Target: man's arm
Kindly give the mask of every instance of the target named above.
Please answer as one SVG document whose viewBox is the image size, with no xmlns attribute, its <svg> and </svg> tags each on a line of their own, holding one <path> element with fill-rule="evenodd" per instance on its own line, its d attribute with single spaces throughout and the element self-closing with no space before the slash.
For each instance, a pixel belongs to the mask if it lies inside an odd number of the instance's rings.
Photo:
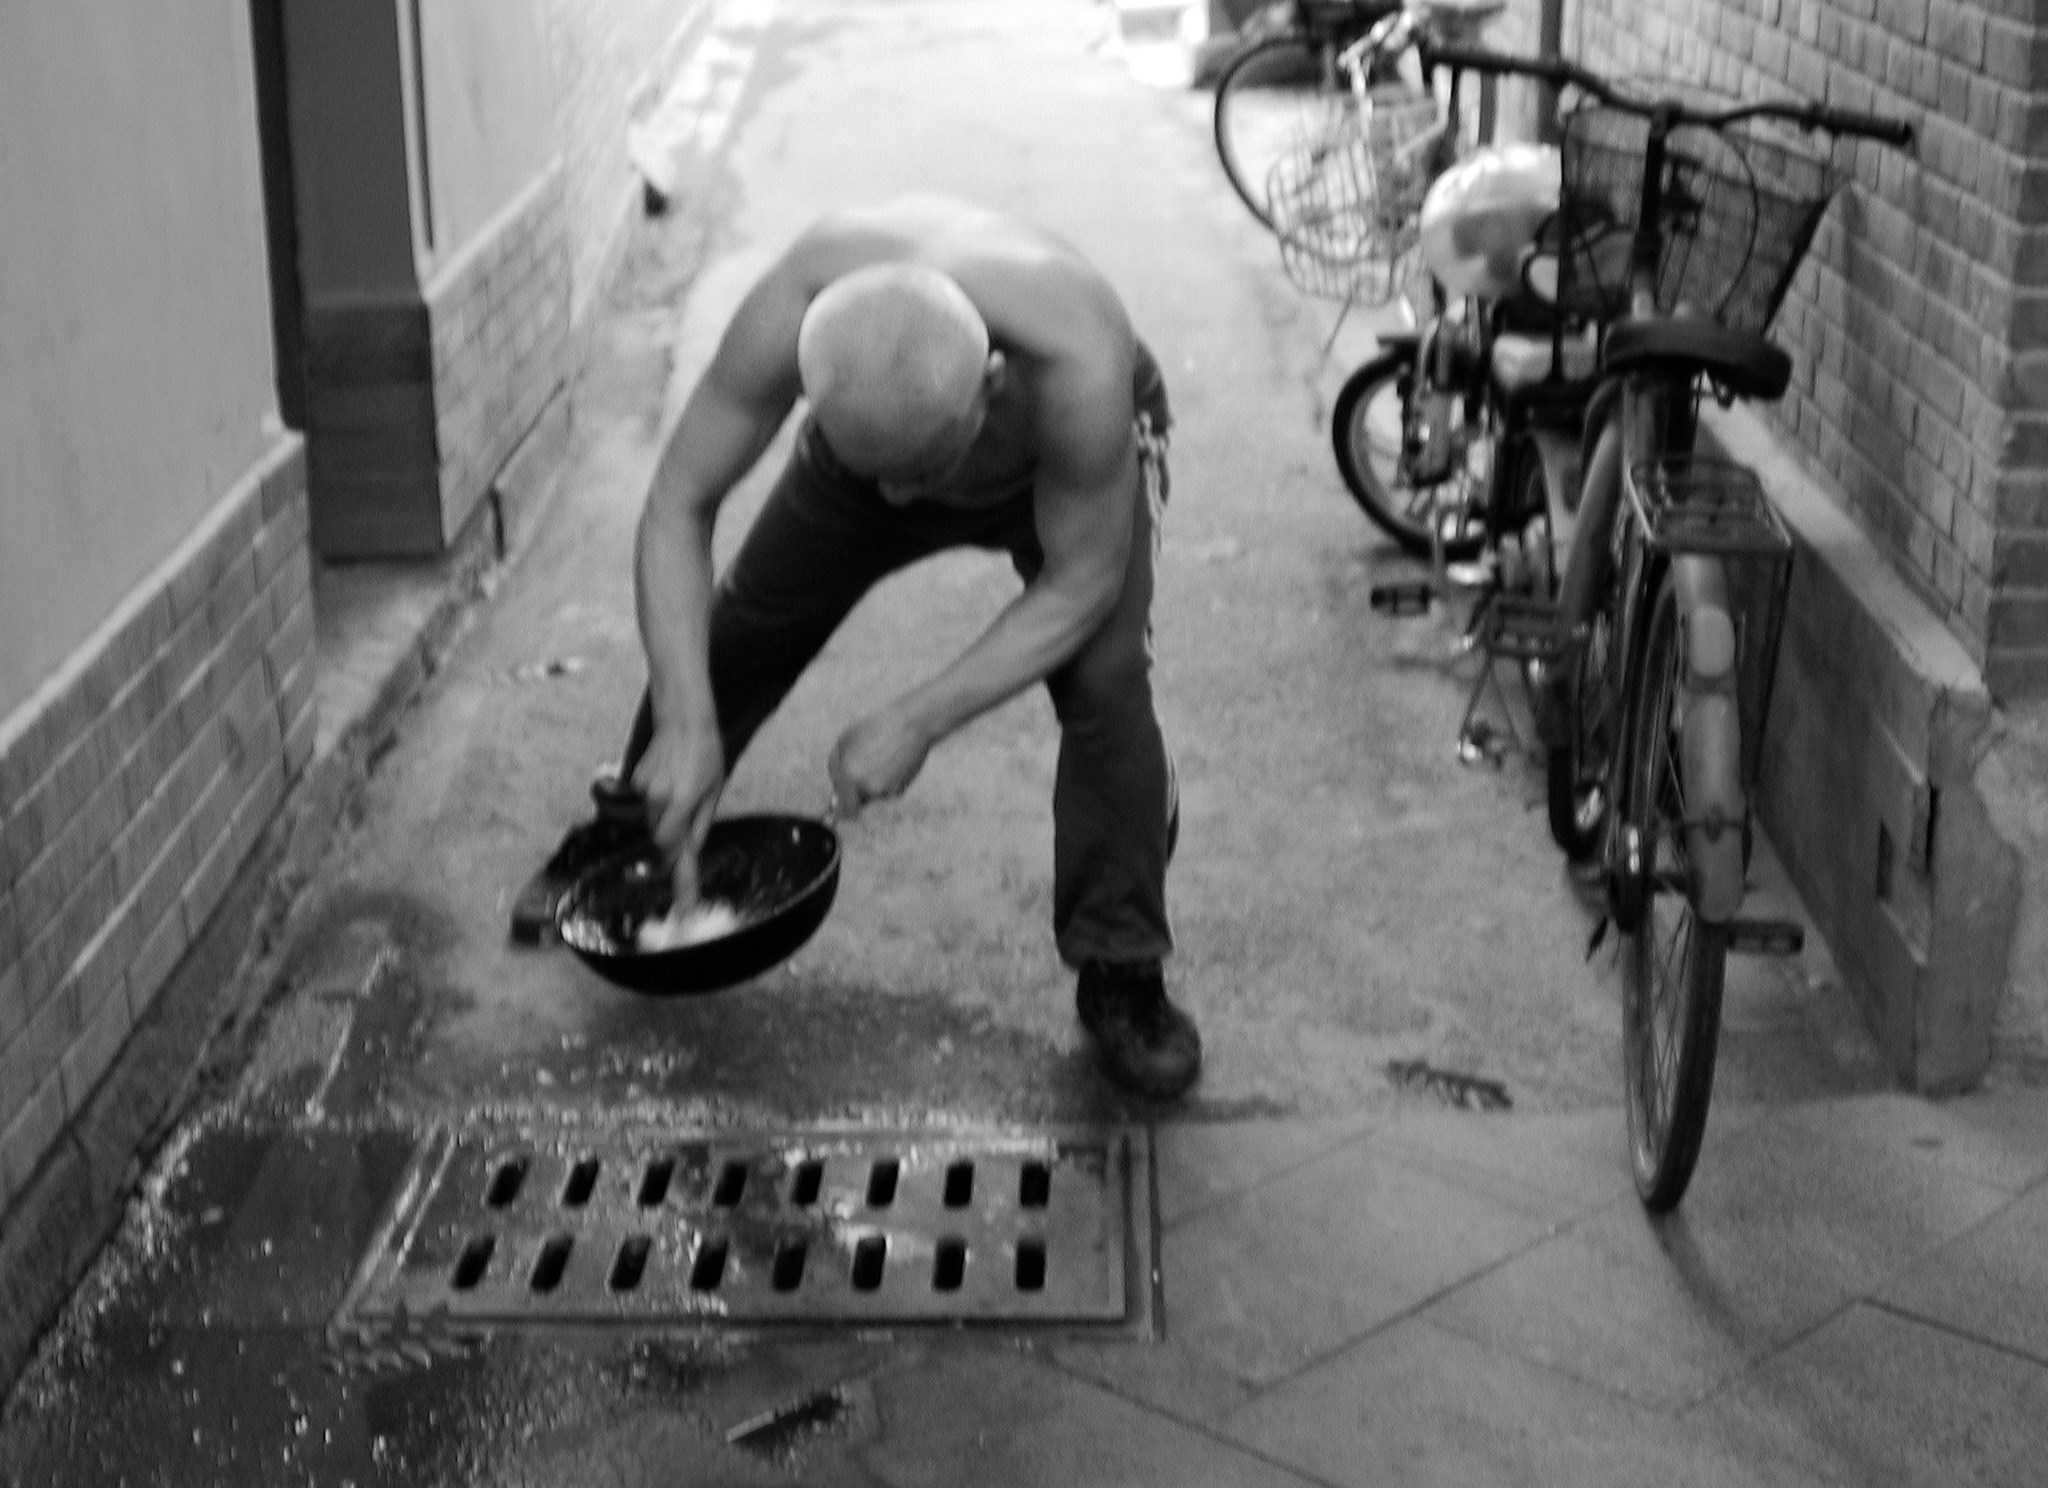
<svg viewBox="0 0 2048 1488">
<path fill-rule="evenodd" d="M 772 271 L 747 297 L 729 325 L 710 366 L 693 389 L 658 461 L 637 536 L 635 576 L 638 623 L 648 663 L 655 732 L 632 781 L 645 796 L 654 839 L 672 860 L 679 906 L 696 898 L 696 858 L 724 782 L 724 764 L 708 669 L 709 612 L 712 592 L 712 535 L 718 507 L 773 440 L 799 393 L 794 341 L 808 295 L 800 278 L 784 266 Z"/>
<path fill-rule="evenodd" d="M 1039 466 L 1035 499 L 1036 523 L 1045 562 L 1039 574 L 964 653 L 937 674 L 848 731 L 833 753 L 833 776 L 843 806 L 854 810 L 871 800 L 898 794 L 913 778 L 930 748 L 977 716 L 1043 679 L 1073 656 L 1113 611 L 1121 594 L 1129 552 L 1139 477 L 1131 398 L 1134 345 L 1120 318 L 1092 328 L 1080 345 L 1047 367 L 1040 388 Z"/>
</svg>

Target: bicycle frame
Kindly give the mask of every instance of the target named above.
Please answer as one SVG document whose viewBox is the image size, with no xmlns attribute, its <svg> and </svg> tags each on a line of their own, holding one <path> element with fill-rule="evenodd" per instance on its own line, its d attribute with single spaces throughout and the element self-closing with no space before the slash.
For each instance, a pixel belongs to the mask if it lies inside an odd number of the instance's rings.
<svg viewBox="0 0 2048 1488">
<path fill-rule="evenodd" d="M 1620 739 L 1630 746 L 1664 721 L 1644 717 L 1647 617 L 1641 612 L 1666 572 L 1676 597 L 1683 657 L 1676 700 L 1688 883 L 1660 885 L 1649 880 L 1656 844 L 1624 840 L 1630 815 L 1627 762 L 1637 749 L 1618 747 L 1610 758 L 1607 862 L 1613 915 L 1625 933 L 1639 929 L 1648 897 L 1660 889 L 1684 891 L 1702 923 L 1727 924 L 1744 902 L 1754 758 L 1744 747 L 1740 691 L 1743 631 L 1724 556 L 1662 547 L 1643 529 L 1641 475 L 1671 457 L 1694 453 L 1700 368 L 1684 367 L 1676 371 L 1631 372 L 1625 377 L 1617 411 L 1622 454 L 1616 498 L 1599 500 L 1580 516 L 1617 556 L 1621 599 Z M 1651 115 L 1630 271 L 1630 319 L 1657 319 L 1656 283 L 1663 246 L 1663 192 L 1670 113 Z M 1774 666 L 1782 604 L 1773 604 L 1772 626 L 1760 659 Z"/>
<path fill-rule="evenodd" d="M 1732 951 L 1795 952 L 1803 938 L 1796 922 L 1741 918 L 1754 779 L 1789 584 L 1791 540 L 1749 467 L 1696 455 L 1698 397 L 1710 381 L 1718 395 L 1777 398 L 1790 380 L 1791 360 L 1763 335 L 1833 190 L 1829 174 L 1759 140 L 1723 139 L 1740 171 L 1729 172 L 1716 153 L 1671 152 L 1670 137 L 1682 125 L 1719 133 L 1760 117 L 1905 145 L 1913 135 L 1907 123 L 1793 100 L 1715 110 L 1630 98 L 1576 64 L 1437 48 L 1435 64 L 1508 72 L 1582 90 L 1614 113 L 1648 121 L 1647 139 L 1589 114 L 1566 137 L 1566 246 L 1572 283 L 1560 272 L 1559 300 L 1602 321 L 1605 382 L 1588 413 L 1584 494 L 1557 614 L 1568 696 L 1547 698 L 1550 831 L 1573 858 L 1600 853 L 1609 917 L 1628 936 L 1623 958 L 1624 1077 L 1637 1197 L 1654 1214 L 1679 1203 L 1699 1155 L 1711 1093 L 1727 955 Z M 1763 634 L 1745 634 L 1743 585 L 1760 561 L 1772 581 Z M 1723 191 L 1748 187 L 1747 237 L 1713 237 Z M 1615 284 L 1603 233 L 1635 211 L 1623 282 Z M 1697 298 L 1708 314 L 1663 309 L 1659 293 L 1675 308 Z M 1758 159 L 1772 172 L 1767 204 Z"/>
<path fill-rule="evenodd" d="M 1424 607 L 1450 587 L 1445 563 L 1468 560 L 1526 527 L 1521 477 L 1529 465 L 1542 471 L 1546 491 L 1557 485 L 1535 435 L 1578 428 L 1589 386 L 1584 373 L 1563 377 L 1562 327 L 1544 326 L 1540 333 L 1552 350 L 1551 371 L 1539 381 L 1502 381 L 1493 364 L 1497 337 L 1511 331 L 1521 340 L 1533 333 L 1509 320 L 1523 302 L 1516 297 L 1454 298 L 1432 277 L 1425 300 L 1415 277 L 1412 244 L 1399 255 L 1410 264 L 1408 291 L 1397 300 L 1409 329 L 1379 336 L 1381 354 L 1355 371 L 1338 400 L 1332 429 L 1340 469 L 1363 507 L 1409 551 L 1431 559 L 1431 583 L 1382 586 L 1378 592 L 1397 613 Z M 1363 107 L 1369 107 L 1368 79 L 1377 72 L 1392 73 L 1424 40 L 1434 46 L 1442 35 L 1469 37 L 1497 11 L 1493 0 L 1435 6 L 1412 4 L 1391 13 L 1338 59 Z M 1400 440 L 1392 478 L 1423 499 L 1394 522 L 1381 515 L 1376 484 L 1353 473 L 1362 462 L 1348 445 L 1354 415 L 1365 402 L 1356 390 L 1382 386 L 1389 359 L 1399 364 Z M 1435 161 L 1430 178 L 1443 166 L 1446 138 L 1464 139 L 1469 120 L 1462 75 L 1453 71 L 1447 80 L 1427 80 L 1433 126 L 1399 142 L 1396 155 Z M 1492 143 L 1483 126 L 1474 146 Z M 1544 572 L 1553 573 L 1546 548 Z"/>
</svg>

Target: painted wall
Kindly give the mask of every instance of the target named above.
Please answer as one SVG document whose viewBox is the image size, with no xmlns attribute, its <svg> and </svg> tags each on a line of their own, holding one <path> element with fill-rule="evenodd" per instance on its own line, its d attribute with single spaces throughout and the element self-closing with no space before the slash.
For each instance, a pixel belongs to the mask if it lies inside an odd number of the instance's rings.
<svg viewBox="0 0 2048 1488">
<path fill-rule="evenodd" d="M 0 719 L 19 706 L 270 445 L 275 403 L 263 220 L 246 0 L 92 0 L 8 0 L 0 12 L 0 282 Z"/>
<path fill-rule="evenodd" d="M 428 197 L 431 204 L 429 260 L 436 265 L 457 254 L 543 171 L 552 150 L 553 99 L 534 0 L 412 0 L 417 5 L 427 140 Z"/>
</svg>

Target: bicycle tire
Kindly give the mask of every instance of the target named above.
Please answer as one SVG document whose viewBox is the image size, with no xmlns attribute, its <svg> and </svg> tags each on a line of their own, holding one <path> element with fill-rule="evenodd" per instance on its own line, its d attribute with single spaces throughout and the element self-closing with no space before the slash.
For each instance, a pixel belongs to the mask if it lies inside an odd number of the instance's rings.
<svg viewBox="0 0 2048 1488">
<path fill-rule="evenodd" d="M 1554 841 L 1572 863 L 1586 862 L 1597 854 L 1605 836 L 1610 799 L 1609 774 L 1621 718 L 1620 657 L 1614 652 L 1619 584 L 1611 562 L 1610 536 L 1613 522 L 1619 519 L 1619 424 L 1608 424 L 1588 465 L 1573 543 L 1559 597 L 1560 637 L 1584 639 L 1567 647 L 1549 686 L 1555 690 L 1546 750 L 1546 802 L 1548 826 Z"/>
<path fill-rule="evenodd" d="M 1521 598 L 1554 603 L 1559 596 L 1560 580 L 1556 559 L 1556 539 L 1549 482 L 1538 451 L 1530 440 L 1505 447 L 1500 456 L 1514 460 L 1508 478 L 1513 492 L 1494 537 L 1497 544 L 1513 538 L 1514 552 L 1503 554 L 1502 582 L 1504 591 Z"/>
<path fill-rule="evenodd" d="M 1438 508 L 1438 488 L 1416 488 L 1406 483 L 1402 458 L 1415 380 L 1414 350 L 1396 347 L 1365 363 L 1348 377 L 1334 404 L 1331 429 L 1334 457 L 1347 489 L 1364 513 L 1409 554 L 1425 558 L 1432 555 L 1432 513 Z M 1483 511 L 1461 502 L 1443 536 L 1443 555 L 1447 561 L 1470 561 L 1484 546 Z"/>
<path fill-rule="evenodd" d="M 1641 854 L 1644 909 L 1639 927 L 1627 937 L 1623 960 L 1624 1067 L 1633 1176 L 1641 1204 L 1652 1214 L 1666 1214 L 1680 1202 L 1692 1177 L 1704 1137 L 1717 1051 L 1727 950 L 1727 928 L 1698 919 L 1688 892 L 1658 886 L 1690 883 L 1684 859 L 1686 814 L 1675 719 L 1682 657 L 1677 594 L 1668 579 L 1660 579 L 1647 607 L 1648 617 L 1628 735 L 1626 784 L 1618 803 L 1625 842 Z"/>
<path fill-rule="evenodd" d="M 1268 183 L 1275 164 L 1308 141 L 1327 137 L 1335 119 L 1352 107 L 1348 84 L 1335 67 L 1332 43 L 1297 30 L 1262 37 L 1238 53 L 1217 77 L 1211 125 L 1217 154 L 1229 184 L 1263 227 L 1275 232 L 1276 224 L 1267 202 Z"/>
</svg>

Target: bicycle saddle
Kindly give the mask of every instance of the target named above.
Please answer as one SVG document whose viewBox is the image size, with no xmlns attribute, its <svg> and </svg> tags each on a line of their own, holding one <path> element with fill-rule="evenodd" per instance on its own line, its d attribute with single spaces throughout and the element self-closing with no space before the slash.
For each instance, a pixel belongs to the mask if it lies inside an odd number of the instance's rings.
<svg viewBox="0 0 2048 1488">
<path fill-rule="evenodd" d="M 1761 334 L 1732 329 L 1705 318 L 1677 318 L 1620 321 L 1608 329 L 1602 359 L 1603 371 L 1614 375 L 1631 371 L 1702 371 L 1734 397 L 1772 401 L 1782 396 L 1790 382 L 1791 357 Z"/>
</svg>

